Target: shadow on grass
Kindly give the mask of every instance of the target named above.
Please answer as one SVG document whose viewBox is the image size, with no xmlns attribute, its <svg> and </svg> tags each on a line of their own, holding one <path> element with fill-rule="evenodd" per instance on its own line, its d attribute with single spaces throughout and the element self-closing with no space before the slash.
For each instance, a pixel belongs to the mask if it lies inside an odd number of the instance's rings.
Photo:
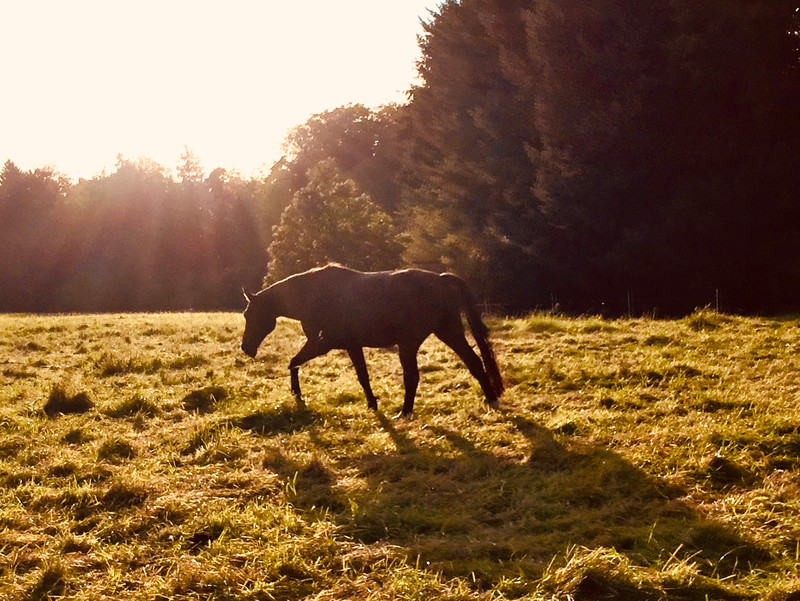
<svg viewBox="0 0 800 601">
<path fill-rule="evenodd" d="M 770 558 L 768 553 L 720 523 L 703 517 L 681 500 L 685 492 L 654 479 L 613 452 L 595 447 L 574 451 L 563 447 L 550 431 L 519 415 L 508 415 L 518 432 L 526 439 L 530 451 L 524 463 L 481 448 L 463 434 L 438 426 L 427 426 L 442 443 L 436 448 L 418 447 L 389 420 L 378 418 L 396 444 L 396 453 L 361 457 L 354 461 L 371 485 L 349 521 L 354 535 L 366 542 L 381 539 L 400 545 L 449 576 L 469 576 L 489 586 L 501 576 L 513 578 L 521 573 L 537 579 L 553 558 L 575 547 L 614 549 L 634 565 L 652 565 L 670 558 L 695 563 L 703 576 L 719 578 L 747 573 Z M 595 574 L 596 588 L 610 594 L 616 585 Z M 692 583 L 700 599 L 709 593 L 708 581 Z M 721 586 L 713 592 L 718 599 L 737 596 Z M 684 590 L 681 598 L 694 598 L 692 591 Z"/>
<path fill-rule="evenodd" d="M 263 465 L 277 474 L 285 482 L 293 504 L 298 507 L 307 510 L 312 508 L 337 512 L 343 511 L 347 504 L 334 492 L 333 485 L 337 477 L 318 457 L 304 462 L 294 459 L 278 447 L 270 449 L 266 454 Z M 262 436 L 270 437 L 274 435 L 289 434 L 313 427 L 319 420 L 319 414 L 303 405 L 293 407 L 285 406 L 262 410 L 233 419 L 230 423 L 234 427 L 250 431 Z"/>
<path fill-rule="evenodd" d="M 234 419 L 231 425 L 244 430 L 249 430 L 261 435 L 269 435 L 281 433 L 287 434 L 301 430 L 309 426 L 317 420 L 318 414 L 303 405 L 296 408 L 281 407 L 273 409 L 260 410 L 254 413 Z"/>
<path fill-rule="evenodd" d="M 768 553 L 720 523 L 703 517 L 681 500 L 685 492 L 649 476 L 613 452 L 595 447 L 569 450 L 548 430 L 521 415 L 508 414 L 508 419 L 526 444 L 526 461 L 519 461 L 519 453 L 508 454 L 480 447 L 466 435 L 438 425 L 424 426 L 435 444 L 417 444 L 409 427 L 376 413 L 377 423 L 395 444 L 392 452 L 364 454 L 339 460 L 335 469 L 325 464 L 323 447 L 317 456 L 300 462 L 277 450 L 266 462 L 292 486 L 292 503 L 301 510 L 326 512 L 352 538 L 366 544 L 381 542 L 404 548 L 411 562 L 417 560 L 449 577 L 469 578 L 480 587 L 492 587 L 502 578 L 538 580 L 555 557 L 565 557 L 576 547 L 613 550 L 633 566 L 656 566 L 682 561 L 695 564 L 706 585 L 698 581 L 676 598 L 701 598 L 710 592 L 714 598 L 737 598 L 730 588 L 708 588 L 709 578 L 736 577 L 769 560 Z M 310 428 L 314 437 L 315 419 L 306 410 L 285 408 L 277 414 L 245 418 L 239 426 L 265 433 Z M 617 585 L 594 573 L 586 582 L 592 593 L 572 595 L 577 599 L 609 594 Z M 355 471 L 367 486 L 352 490 L 337 485 L 336 470 Z M 651 586 L 641 598 L 661 594 Z"/>
</svg>

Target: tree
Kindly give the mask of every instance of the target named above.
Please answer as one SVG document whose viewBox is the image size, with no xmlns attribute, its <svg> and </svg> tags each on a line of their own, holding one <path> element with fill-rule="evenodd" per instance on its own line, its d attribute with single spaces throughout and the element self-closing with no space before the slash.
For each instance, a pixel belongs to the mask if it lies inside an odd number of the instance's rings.
<svg viewBox="0 0 800 601">
<path fill-rule="evenodd" d="M 0 267 L 0 310 L 9 311 L 47 310 L 52 307 L 53 292 L 62 274 L 59 251 L 64 232 L 62 219 L 68 182 L 51 169 L 45 168 L 24 172 L 11 161 L 7 161 L 0 173 Z"/>
<path fill-rule="evenodd" d="M 271 283 L 289 275 L 330 262 L 338 262 L 360 270 L 376 270 L 393 268 L 398 265 L 400 248 L 391 218 L 372 201 L 367 194 L 361 193 L 353 181 L 345 178 L 332 160 L 328 158 L 309 170 L 306 185 L 295 193 L 290 204 L 282 214 L 280 224 L 275 228 L 272 242 L 268 250 L 270 260 L 266 281 Z"/>
<path fill-rule="evenodd" d="M 558 260 L 562 270 L 559 285 L 575 296 L 618 297 L 632 288 L 655 304 L 680 312 L 712 298 L 714 288 L 722 288 L 736 308 L 753 309 L 764 300 L 765 289 L 787 286 L 775 272 L 787 256 L 774 243 L 786 226 L 789 192 L 797 183 L 796 173 L 785 160 L 798 161 L 798 116 L 792 108 L 799 100 L 796 74 L 792 75 L 791 3 L 735 0 L 718 3 L 662 0 L 640 5 L 618 0 L 600 0 L 589 5 L 578 0 L 540 0 L 528 18 L 532 66 L 541 76 L 536 102 L 536 124 L 543 141 L 536 192 L 549 221 L 555 226 L 547 240 L 547 253 Z"/>
<path fill-rule="evenodd" d="M 244 197 L 244 202 L 254 221 L 255 226 L 262 248 L 267 249 L 272 240 L 273 228 L 279 224 L 281 215 L 291 201 L 293 192 L 291 182 L 292 178 L 285 159 L 281 159 L 265 174 L 251 180 L 247 184 L 247 191 Z"/>
<path fill-rule="evenodd" d="M 61 248 L 63 281 L 58 288 L 56 307 L 62 310 L 155 310 L 226 309 L 239 307 L 240 286 L 257 283 L 263 273 L 266 255 L 257 233 L 256 221 L 251 214 L 253 186 L 218 168 L 205 178 L 193 167 L 177 183 L 162 167 L 148 160 L 130 161 L 120 158 L 115 172 L 80 182 L 71 189 L 67 197 L 68 212 L 63 222 L 68 233 Z"/>
<path fill-rule="evenodd" d="M 249 288 L 260 283 L 267 260 L 267 255 L 258 232 L 258 224 L 252 211 L 254 188 L 250 183 L 219 168 L 212 171 L 205 183 L 208 194 L 209 209 L 204 212 L 209 216 L 209 260 L 204 271 L 206 275 L 204 279 L 206 295 L 205 304 L 210 307 L 237 307 L 241 302 L 241 287 Z"/>
<path fill-rule="evenodd" d="M 69 207 L 68 238 L 65 242 L 64 253 L 71 258 L 67 269 L 69 276 L 59 290 L 59 306 L 66 310 L 96 311 L 149 310 L 172 307 L 160 307 L 154 297 L 162 298 L 159 288 L 162 281 L 161 263 L 164 259 L 161 244 L 173 223 L 168 212 L 170 188 L 174 184 L 163 167 L 147 159 L 130 161 L 119 156 L 114 173 L 80 181 L 69 191 L 67 202 Z"/>
<path fill-rule="evenodd" d="M 734 0 L 713 3 L 687 0 L 658 0 L 640 5 L 622 0 L 511 0 L 453 0 L 443 3 L 422 36 L 421 85 L 412 90 L 411 102 L 398 121 L 405 137 L 406 260 L 453 268 L 480 280 L 491 297 L 517 308 L 543 305 L 551 294 L 574 299 L 578 311 L 623 303 L 627 292 L 670 311 L 684 311 L 713 298 L 714 288 L 722 288 L 731 308 L 754 309 L 800 296 L 796 224 L 800 215 L 796 194 L 800 180 L 800 116 L 795 109 L 800 98 L 796 1 Z"/>
<path fill-rule="evenodd" d="M 411 90 L 411 102 L 400 118 L 405 153 L 406 221 L 409 237 L 404 257 L 407 262 L 438 269 L 453 269 L 469 279 L 488 296 L 514 305 L 524 297 L 523 291 L 538 288 L 535 284 L 540 275 L 537 242 L 543 223 L 539 206 L 533 194 L 537 174 L 536 161 L 540 142 L 531 113 L 536 83 L 529 79 L 523 87 L 510 76 L 526 66 L 525 11 L 530 1 L 464 0 L 442 4 L 421 39 L 422 58 L 418 66 L 423 83 Z"/>
<path fill-rule="evenodd" d="M 589 4 L 575 0 L 543 0 L 528 14 L 531 69 L 539 75 L 533 119 L 542 139 L 535 192 L 550 227 L 542 247 L 555 274 L 550 284 L 564 296 L 602 301 L 644 284 L 634 279 L 645 253 L 655 241 L 653 228 L 673 194 L 673 163 L 667 157 L 676 149 L 655 131 L 666 106 L 678 104 L 666 80 L 664 50 L 671 35 L 668 0 L 632 4 L 623 0 L 598 0 Z M 640 242 L 649 248 L 638 248 Z"/>
<path fill-rule="evenodd" d="M 391 105 L 375 110 L 356 104 L 336 108 L 313 116 L 290 132 L 284 145 L 286 157 L 283 167 L 289 175 L 288 185 L 292 194 L 307 184 L 308 171 L 323 160 L 332 159 L 344 177 L 352 180 L 377 204 L 391 214 L 397 210 L 400 200 L 400 189 L 394 178 L 401 165 L 394 138 L 397 133 L 395 125 L 398 108 Z"/>
<path fill-rule="evenodd" d="M 199 159 L 186 145 L 180 158 L 181 160 L 177 170 L 180 182 L 189 185 L 202 182 L 204 178 L 204 172 Z"/>
</svg>

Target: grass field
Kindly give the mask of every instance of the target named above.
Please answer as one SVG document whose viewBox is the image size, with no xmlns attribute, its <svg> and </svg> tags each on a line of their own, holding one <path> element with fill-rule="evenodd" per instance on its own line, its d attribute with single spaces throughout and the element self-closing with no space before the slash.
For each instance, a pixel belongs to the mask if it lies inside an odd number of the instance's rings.
<svg viewBox="0 0 800 601">
<path fill-rule="evenodd" d="M 70 316 L 0 316 L 0 599 L 363 599 L 800 599 L 800 320 L 740 318 L 702 310 L 682 320 L 571 318 L 539 314 L 525 318 L 490 320 L 499 361 L 509 386 L 500 411 L 486 411 L 476 384 L 451 352 L 431 339 L 420 352 L 421 383 L 414 420 L 392 420 L 402 404 L 402 378 L 395 352 L 370 350 L 366 357 L 381 410 L 369 412 L 346 355 L 333 353 L 300 369 L 307 409 L 298 409 L 289 392 L 288 361 L 302 342 L 297 325 L 283 321 L 252 361 L 238 349 L 244 320 L 233 314 L 162 314 Z"/>
</svg>

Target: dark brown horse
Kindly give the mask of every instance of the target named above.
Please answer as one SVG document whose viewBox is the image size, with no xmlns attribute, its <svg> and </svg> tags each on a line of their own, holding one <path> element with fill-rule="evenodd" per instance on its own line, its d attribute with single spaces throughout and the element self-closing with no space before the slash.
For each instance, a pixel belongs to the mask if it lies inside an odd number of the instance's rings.
<svg viewBox="0 0 800 601">
<path fill-rule="evenodd" d="M 243 352 L 254 358 L 260 344 L 275 327 L 278 315 L 299 320 L 307 337 L 305 344 L 289 364 L 292 392 L 302 404 L 298 370 L 304 363 L 333 349 L 345 349 L 350 356 L 370 408 L 377 409 L 377 400 L 372 392 L 362 347 L 398 347 L 403 373 L 405 395 L 402 416 L 411 416 L 419 377 L 416 353 L 429 334 L 434 334 L 457 353 L 480 384 L 489 405 L 495 408 L 503 391 L 503 383 L 488 337 L 488 331 L 464 281 L 453 274 L 439 274 L 419 269 L 366 273 L 333 264 L 291 276 L 253 295 L 245 294 L 248 304 L 244 314 L 246 322 L 242 343 Z M 466 339 L 461 317 L 464 311 L 483 359 L 479 358 Z"/>
</svg>

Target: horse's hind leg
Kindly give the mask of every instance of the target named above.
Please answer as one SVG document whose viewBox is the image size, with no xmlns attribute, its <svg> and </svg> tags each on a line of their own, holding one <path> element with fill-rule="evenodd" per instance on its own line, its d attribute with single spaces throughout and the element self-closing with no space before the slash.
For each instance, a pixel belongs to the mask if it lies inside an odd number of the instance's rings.
<svg viewBox="0 0 800 601">
<path fill-rule="evenodd" d="M 403 417 L 410 417 L 413 411 L 416 392 L 420 378 L 417 361 L 417 353 L 420 345 L 399 346 L 399 355 L 403 371 L 404 389 L 404 403 L 401 415 Z"/>
<path fill-rule="evenodd" d="M 498 406 L 498 400 L 482 362 L 480 358 L 471 347 L 466 338 L 459 321 L 458 327 L 453 326 L 436 331 L 435 335 L 458 355 L 466 365 L 471 374 L 477 379 L 484 393 L 487 404 L 495 408 Z"/>
<path fill-rule="evenodd" d="M 369 409 L 377 410 L 377 400 L 372 391 L 362 347 L 355 347 L 347 350 L 348 353 L 355 368 L 358 379 L 365 393 Z"/>
</svg>

